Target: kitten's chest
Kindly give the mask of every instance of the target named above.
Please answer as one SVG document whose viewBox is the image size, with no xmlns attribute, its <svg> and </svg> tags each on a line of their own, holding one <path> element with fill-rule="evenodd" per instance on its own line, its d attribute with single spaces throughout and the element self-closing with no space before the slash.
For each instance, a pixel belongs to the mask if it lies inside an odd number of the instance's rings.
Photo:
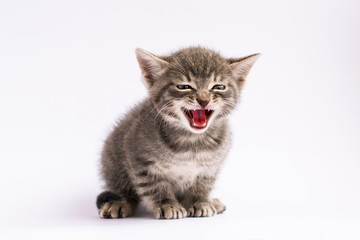
<svg viewBox="0 0 360 240">
<path fill-rule="evenodd" d="M 171 160 L 166 162 L 165 164 L 159 164 L 156 168 L 164 174 L 168 181 L 172 183 L 176 187 L 178 191 L 183 191 L 189 188 L 195 182 L 197 177 L 208 176 L 212 177 L 216 175 L 221 164 L 223 156 L 215 156 L 209 153 L 194 154 L 190 152 L 173 156 Z"/>
</svg>

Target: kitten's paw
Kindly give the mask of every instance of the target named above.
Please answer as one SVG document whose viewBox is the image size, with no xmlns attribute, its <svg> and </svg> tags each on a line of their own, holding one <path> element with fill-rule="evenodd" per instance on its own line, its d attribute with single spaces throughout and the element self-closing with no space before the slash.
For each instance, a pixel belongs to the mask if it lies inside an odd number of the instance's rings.
<svg viewBox="0 0 360 240">
<path fill-rule="evenodd" d="M 192 207 L 189 208 L 187 212 L 188 212 L 188 217 L 207 217 L 214 216 L 217 212 L 217 211 L 214 205 L 210 202 L 195 202 Z"/>
<path fill-rule="evenodd" d="M 133 215 L 134 211 L 134 210 L 133 206 L 129 203 L 125 201 L 115 201 L 111 202 L 107 202 L 103 204 L 98 213 L 101 218 L 124 218 Z"/>
<path fill-rule="evenodd" d="M 212 204 L 215 208 L 218 214 L 223 213 L 226 209 L 226 207 L 219 199 L 215 198 L 213 199 L 212 200 Z"/>
<path fill-rule="evenodd" d="M 154 209 L 153 213 L 155 218 L 158 219 L 178 219 L 183 218 L 187 216 L 187 213 L 185 209 L 179 204 L 164 204 L 159 207 Z"/>
</svg>

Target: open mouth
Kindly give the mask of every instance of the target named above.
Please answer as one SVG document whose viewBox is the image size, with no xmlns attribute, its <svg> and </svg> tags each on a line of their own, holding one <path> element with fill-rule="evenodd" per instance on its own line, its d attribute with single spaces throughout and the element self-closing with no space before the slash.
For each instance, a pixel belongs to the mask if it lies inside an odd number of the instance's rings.
<svg viewBox="0 0 360 240">
<path fill-rule="evenodd" d="M 211 116 L 214 111 L 209 109 L 191 109 L 181 108 L 184 114 L 188 120 L 190 124 L 191 127 L 197 129 L 202 129 L 206 128 L 208 122 Z"/>
</svg>

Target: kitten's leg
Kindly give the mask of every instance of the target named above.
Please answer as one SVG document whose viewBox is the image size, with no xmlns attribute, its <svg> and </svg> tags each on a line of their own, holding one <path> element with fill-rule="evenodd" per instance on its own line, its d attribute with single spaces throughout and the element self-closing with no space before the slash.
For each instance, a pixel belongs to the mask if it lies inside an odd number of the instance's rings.
<svg viewBox="0 0 360 240">
<path fill-rule="evenodd" d="M 206 217 L 213 216 L 216 214 L 224 212 L 226 208 L 224 204 L 217 199 L 210 199 L 209 196 L 210 192 L 212 189 L 215 181 L 215 177 L 198 177 L 195 183 L 185 194 L 184 198 L 182 202 L 183 206 L 187 209 L 188 217 Z"/>
<path fill-rule="evenodd" d="M 110 191 L 105 191 L 98 196 L 97 199 L 96 203 L 99 210 L 99 216 L 102 218 L 123 218 L 128 217 L 134 214 L 135 211 L 138 204 L 138 201 L 134 199 L 129 199 L 123 198 Z"/>
<path fill-rule="evenodd" d="M 152 210 L 153 214 L 156 219 L 177 219 L 186 217 L 187 215 L 185 208 L 178 202 L 172 188 L 171 184 L 159 176 L 153 175 L 146 171 L 142 171 L 137 173 L 137 179 L 138 183 L 136 185 L 139 194 L 150 206 Z"/>
</svg>

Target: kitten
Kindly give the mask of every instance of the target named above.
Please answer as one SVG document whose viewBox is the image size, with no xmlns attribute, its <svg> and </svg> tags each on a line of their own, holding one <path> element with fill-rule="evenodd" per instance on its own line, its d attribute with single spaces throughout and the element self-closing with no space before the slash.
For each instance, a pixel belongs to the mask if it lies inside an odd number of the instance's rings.
<svg viewBox="0 0 360 240">
<path fill-rule="evenodd" d="M 121 218 L 133 215 L 140 200 L 144 200 L 150 208 L 155 218 L 175 219 L 189 216 L 196 217 L 208 217 L 225 211 L 225 206 L 217 199 L 210 199 L 209 195 L 219 172 L 230 145 L 230 136 L 227 121 L 228 114 L 233 110 L 236 105 L 247 74 L 260 54 L 256 54 L 241 58 L 223 58 L 217 53 L 201 47 L 193 47 L 180 50 L 169 56 L 161 57 L 152 54 L 141 49 L 136 49 L 136 56 L 142 72 L 143 80 L 148 90 L 150 96 L 137 106 L 122 119 L 107 139 L 102 152 L 102 174 L 108 190 L 100 194 L 97 199 L 100 218 Z"/>
</svg>

